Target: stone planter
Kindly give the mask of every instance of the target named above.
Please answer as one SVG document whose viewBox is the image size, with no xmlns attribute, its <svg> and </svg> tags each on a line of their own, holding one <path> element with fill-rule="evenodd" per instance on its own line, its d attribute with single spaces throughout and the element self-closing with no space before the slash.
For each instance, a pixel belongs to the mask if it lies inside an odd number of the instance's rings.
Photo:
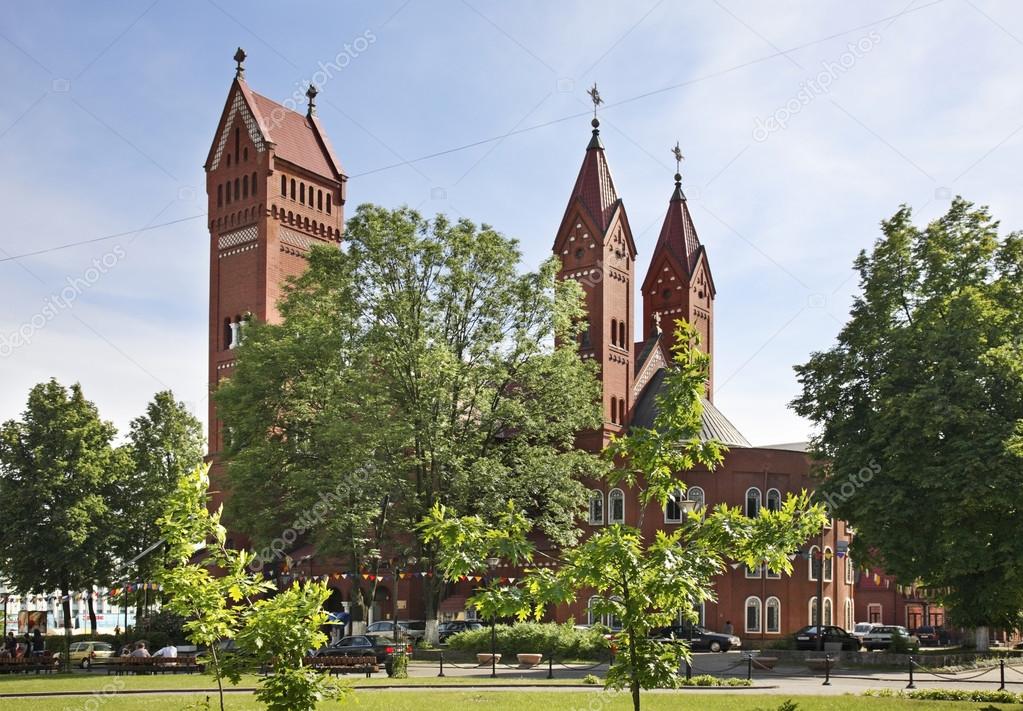
<svg viewBox="0 0 1023 711">
<path fill-rule="evenodd" d="M 488 666 L 495 662 L 500 662 L 502 655 L 499 653 L 493 655 L 489 653 L 477 653 L 476 657 L 479 666 Z"/>
<path fill-rule="evenodd" d="M 766 656 L 762 657 L 754 657 L 752 660 L 753 669 L 769 670 L 773 670 L 779 661 L 777 657 L 771 657 Z"/>
<path fill-rule="evenodd" d="M 520 653 L 516 655 L 520 668 L 530 668 L 539 664 L 542 660 L 543 656 L 542 654 L 528 653 Z"/>
</svg>

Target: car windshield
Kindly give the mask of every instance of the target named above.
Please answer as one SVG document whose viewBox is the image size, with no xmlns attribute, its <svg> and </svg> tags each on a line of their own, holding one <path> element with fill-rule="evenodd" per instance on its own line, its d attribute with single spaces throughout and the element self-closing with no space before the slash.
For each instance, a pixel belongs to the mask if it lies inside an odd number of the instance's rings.
<svg viewBox="0 0 1023 711">
<path fill-rule="evenodd" d="M 859 632 L 864 632 L 868 631 L 872 628 L 872 624 L 868 623 L 861 623 L 856 625 L 855 630 Z"/>
<path fill-rule="evenodd" d="M 113 647 L 109 643 L 98 642 L 93 645 L 94 651 L 112 651 Z"/>
</svg>

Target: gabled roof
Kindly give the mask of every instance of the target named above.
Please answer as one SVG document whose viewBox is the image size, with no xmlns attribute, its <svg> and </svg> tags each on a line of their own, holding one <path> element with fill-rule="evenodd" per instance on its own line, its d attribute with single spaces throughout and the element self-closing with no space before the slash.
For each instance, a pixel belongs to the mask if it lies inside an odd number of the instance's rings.
<svg viewBox="0 0 1023 711">
<path fill-rule="evenodd" d="M 751 448 L 751 444 L 725 416 L 707 399 L 703 398 L 702 428 L 700 435 L 701 440 L 705 441 L 713 439 L 733 448 Z M 663 391 L 666 369 L 662 368 L 652 377 L 633 407 L 632 426 L 648 428 L 653 428 L 657 410 L 657 397 Z"/>
<path fill-rule="evenodd" d="M 599 136 L 596 120 L 595 119 L 593 133 L 570 198 L 566 216 L 574 200 L 578 199 L 589 213 L 602 234 L 605 234 L 611 223 L 616 206 L 620 203 Z"/>
<path fill-rule="evenodd" d="M 232 84 L 218 128 L 206 162 L 208 168 L 216 168 L 218 144 L 223 142 L 223 132 L 228 120 L 233 118 L 236 111 L 242 111 L 242 119 L 258 147 L 264 144 L 273 150 L 275 156 L 294 165 L 326 178 L 341 181 L 346 179 L 343 169 L 316 117 L 301 114 L 251 90 L 243 78 L 236 77 Z"/>
</svg>

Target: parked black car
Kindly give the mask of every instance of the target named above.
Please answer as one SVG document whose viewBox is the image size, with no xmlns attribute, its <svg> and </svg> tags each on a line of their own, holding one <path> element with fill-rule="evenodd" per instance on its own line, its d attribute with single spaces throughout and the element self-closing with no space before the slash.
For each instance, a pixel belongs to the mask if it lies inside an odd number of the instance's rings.
<svg viewBox="0 0 1023 711">
<path fill-rule="evenodd" d="M 403 646 L 405 654 L 411 655 L 413 648 L 411 644 L 400 645 L 396 647 L 392 641 L 365 635 L 356 635 L 342 638 L 335 643 L 319 649 L 314 652 L 312 656 L 348 656 L 352 657 L 371 656 L 375 657 L 377 663 L 383 665 L 389 676 L 392 672 L 394 655 L 396 651 L 401 652 Z"/>
<path fill-rule="evenodd" d="M 947 630 L 940 626 L 922 626 L 911 631 L 918 639 L 921 647 L 949 646 L 951 636 Z"/>
<path fill-rule="evenodd" d="M 462 632 L 482 629 L 483 625 L 479 621 L 473 620 L 456 620 L 440 623 L 438 627 L 439 637 L 439 643 L 446 643 L 451 636 Z"/>
<path fill-rule="evenodd" d="M 676 624 L 651 630 L 650 637 L 659 641 L 679 640 L 688 642 L 693 651 L 725 652 L 741 647 L 741 641 L 737 636 L 713 632 L 698 626 Z"/>
<path fill-rule="evenodd" d="M 823 630 L 823 640 L 825 644 L 841 644 L 841 651 L 859 651 L 861 647 L 861 641 L 840 627 L 824 625 Z M 795 646 L 797 650 L 817 650 L 819 646 L 819 635 L 817 626 L 811 625 L 801 629 L 794 634 Z"/>
</svg>

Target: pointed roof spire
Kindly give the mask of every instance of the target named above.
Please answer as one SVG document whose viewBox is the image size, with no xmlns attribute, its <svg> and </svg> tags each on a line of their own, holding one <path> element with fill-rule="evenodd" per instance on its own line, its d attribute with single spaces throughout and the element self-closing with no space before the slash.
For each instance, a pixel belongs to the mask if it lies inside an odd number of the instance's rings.
<svg viewBox="0 0 1023 711">
<path fill-rule="evenodd" d="M 314 84 L 310 83 L 306 93 L 308 100 L 307 116 L 311 117 L 316 115 L 315 100 L 318 93 L 318 90 Z"/>
<path fill-rule="evenodd" d="M 244 68 L 243 64 L 247 56 L 244 50 L 240 47 L 238 47 L 233 58 L 237 65 L 235 79 L 244 80 Z"/>
<path fill-rule="evenodd" d="M 608 229 L 615 208 L 620 201 L 615 188 L 604 152 L 604 148 L 599 139 L 599 122 L 596 116 L 597 108 L 603 101 L 595 85 L 587 91 L 593 101 L 594 109 L 594 117 L 591 123 L 593 127 L 593 134 L 586 151 L 569 203 L 568 210 L 572 208 L 573 201 L 579 200 L 602 233 Z"/>
<path fill-rule="evenodd" d="M 663 248 L 668 249 L 687 270 L 692 271 L 701 245 L 687 205 L 687 201 L 681 186 L 682 177 L 680 171 L 681 164 L 684 158 L 678 141 L 672 151 L 676 161 L 675 185 L 654 253 Z"/>
</svg>

